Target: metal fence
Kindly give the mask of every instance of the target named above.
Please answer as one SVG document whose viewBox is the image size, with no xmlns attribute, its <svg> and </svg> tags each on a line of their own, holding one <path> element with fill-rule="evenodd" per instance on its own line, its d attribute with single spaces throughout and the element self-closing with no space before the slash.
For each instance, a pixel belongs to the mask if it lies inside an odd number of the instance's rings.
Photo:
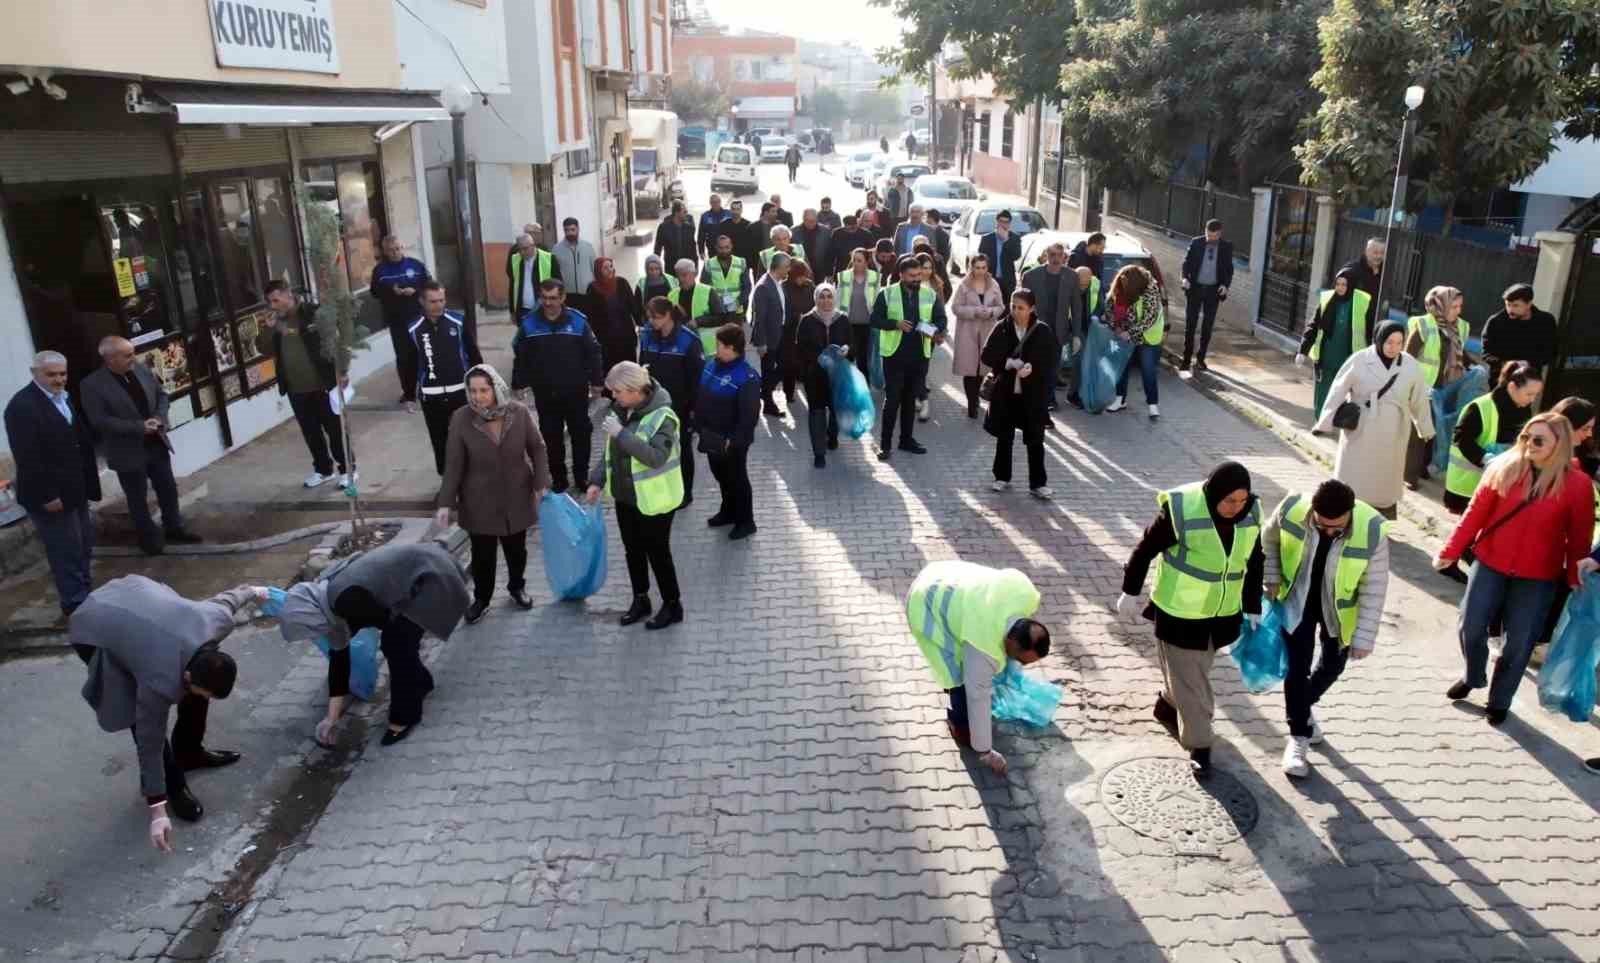
<svg viewBox="0 0 1600 963">
<path fill-rule="evenodd" d="M 1267 262 L 1261 279 L 1260 324 L 1289 335 L 1299 335 L 1304 328 L 1308 290 L 1312 282 L 1311 262 L 1316 220 L 1314 193 L 1302 187 L 1285 185 L 1273 185 L 1267 249 Z"/>
<path fill-rule="evenodd" d="M 1246 256 L 1251 249 L 1254 214 L 1254 199 L 1203 188 L 1171 183 L 1143 185 L 1136 189 L 1111 189 L 1110 213 L 1137 221 L 1158 229 L 1191 237 L 1202 233 L 1206 221 L 1214 217 L 1223 220 L 1226 234 L 1233 242 L 1236 253 Z"/>
<path fill-rule="evenodd" d="M 1077 157 L 1067 157 L 1063 172 L 1059 154 L 1047 152 L 1041 166 L 1041 189 L 1054 195 L 1058 182 L 1062 185 L 1061 195 L 1066 198 L 1079 199 L 1082 176 L 1082 163 Z"/>
</svg>

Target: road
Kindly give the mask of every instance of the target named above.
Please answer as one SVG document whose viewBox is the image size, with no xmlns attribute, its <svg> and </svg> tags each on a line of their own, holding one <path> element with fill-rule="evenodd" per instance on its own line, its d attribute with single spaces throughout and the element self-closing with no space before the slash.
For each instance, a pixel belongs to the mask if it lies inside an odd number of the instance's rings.
<svg viewBox="0 0 1600 963">
<path fill-rule="evenodd" d="M 1600 753 L 1600 734 L 1541 711 L 1530 681 L 1501 730 L 1442 696 L 1459 669 L 1453 636 L 1455 587 L 1430 572 L 1431 541 L 1409 524 L 1397 525 L 1392 588 L 1376 655 L 1352 665 L 1318 710 L 1328 735 L 1307 781 L 1289 781 L 1277 767 L 1285 736 L 1281 695 L 1247 693 L 1226 656 L 1215 667 L 1221 784 L 1255 821 L 1240 835 L 1180 815 L 1209 803 L 1191 784 L 1129 780 L 1185 757 L 1148 714 L 1160 679 L 1148 626 L 1110 614 L 1125 557 L 1155 511 L 1155 491 L 1200 478 L 1223 457 L 1245 462 L 1267 507 L 1325 474 L 1272 434 L 1240 420 L 1163 370 L 1164 419 L 1062 412 L 1046 446 L 1055 502 L 989 491 L 992 440 L 967 418 L 944 353 L 934 360 L 934 419 L 918 431 L 930 454 L 877 463 L 868 438 L 845 442 L 823 470 L 812 469 L 802 410 L 762 422 L 751 458 L 760 534 L 736 544 L 703 523 L 717 507 L 702 469 L 700 496 L 674 525 L 688 621 L 662 633 L 616 625 L 630 598 L 614 533 L 607 586 L 584 603 L 556 603 L 535 573 L 533 612 L 498 607 L 430 654 L 437 685 L 424 723 L 407 742 L 357 758 L 313 826 L 260 880 L 217 948 L 226 960 L 740 961 L 1505 960 L 1600 959 L 1600 865 L 1593 859 L 1600 788 L 1580 759 Z M 1004 728 L 998 745 L 1013 763 L 1004 780 L 977 769 L 946 738 L 943 701 L 905 630 L 902 598 L 925 563 L 954 557 L 1024 569 L 1040 589 L 1057 648 L 1036 670 L 1067 691 L 1050 729 Z M 82 959 L 153 958 L 179 908 L 161 905 L 114 923 Z M 855 198 L 809 165 L 793 188 L 775 164 L 762 177 L 795 213 L 823 193 Z M 140 835 L 125 831 L 98 840 L 115 859 L 142 858 Z M 182 881 L 177 863 L 156 864 L 142 893 Z M 422 446 L 421 423 L 396 426 L 396 446 Z M 689 175 L 691 207 L 703 209 L 704 186 Z M 1161 824 L 1195 836 L 1156 838 Z M 1146 834 L 1119 820 L 1132 807 Z"/>
</svg>

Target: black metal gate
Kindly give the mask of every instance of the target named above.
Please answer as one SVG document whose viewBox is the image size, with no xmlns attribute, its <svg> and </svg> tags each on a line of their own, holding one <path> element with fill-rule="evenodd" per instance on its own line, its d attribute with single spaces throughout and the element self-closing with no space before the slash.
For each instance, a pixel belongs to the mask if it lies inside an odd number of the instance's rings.
<svg viewBox="0 0 1600 963">
<path fill-rule="evenodd" d="M 1592 400 L 1600 399 L 1600 228 L 1579 235 L 1575 261 L 1560 322 L 1560 342 L 1551 380 L 1544 393 L 1546 400 L 1575 395 Z"/>
<path fill-rule="evenodd" d="M 1305 323 L 1316 223 L 1315 194 L 1303 188 L 1284 185 L 1273 185 L 1266 271 L 1262 279 L 1260 323 L 1272 329 L 1291 335 L 1298 335 Z"/>
</svg>

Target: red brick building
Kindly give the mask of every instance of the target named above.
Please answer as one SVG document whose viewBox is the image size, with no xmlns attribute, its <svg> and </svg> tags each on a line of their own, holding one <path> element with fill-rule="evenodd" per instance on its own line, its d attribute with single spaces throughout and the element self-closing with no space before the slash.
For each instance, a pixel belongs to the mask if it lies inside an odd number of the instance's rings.
<svg viewBox="0 0 1600 963">
<path fill-rule="evenodd" d="M 685 82 L 691 78 L 702 83 L 713 82 L 727 92 L 733 104 L 729 127 L 736 131 L 765 126 L 787 131 L 792 130 L 799 91 L 797 81 L 798 44 L 795 38 L 770 35 L 744 35 L 675 33 L 672 45 L 672 78 L 674 83 Z"/>
</svg>

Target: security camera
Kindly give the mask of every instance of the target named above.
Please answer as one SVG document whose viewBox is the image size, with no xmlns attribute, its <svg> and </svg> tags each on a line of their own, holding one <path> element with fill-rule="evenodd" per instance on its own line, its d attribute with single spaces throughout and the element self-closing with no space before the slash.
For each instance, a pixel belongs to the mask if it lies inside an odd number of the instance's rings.
<svg viewBox="0 0 1600 963">
<path fill-rule="evenodd" d="M 31 88 L 31 81 L 26 78 L 19 78 L 11 81 L 6 84 L 6 89 L 14 95 L 21 96 L 27 93 Z"/>
</svg>

